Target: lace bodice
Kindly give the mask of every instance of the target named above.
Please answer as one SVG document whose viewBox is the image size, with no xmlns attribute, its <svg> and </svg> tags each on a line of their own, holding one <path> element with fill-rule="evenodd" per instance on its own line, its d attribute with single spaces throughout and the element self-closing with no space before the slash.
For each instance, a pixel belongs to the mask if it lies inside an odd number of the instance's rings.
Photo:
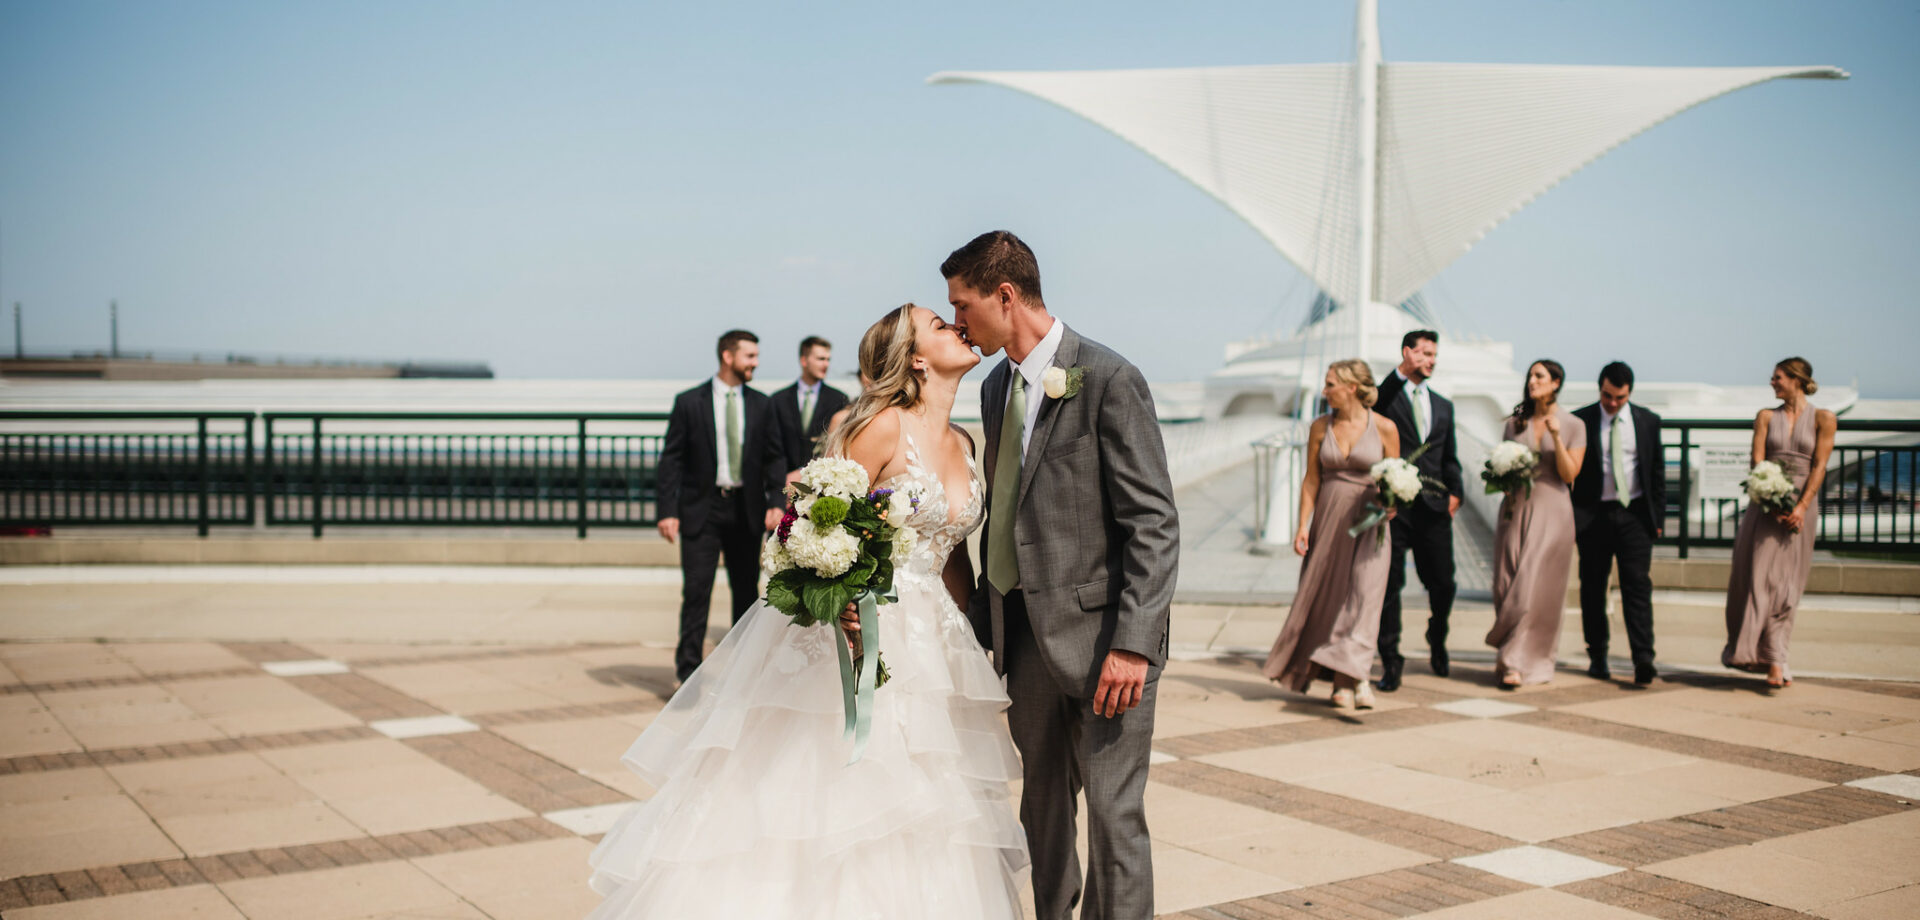
<svg viewBox="0 0 1920 920">
<path fill-rule="evenodd" d="M 953 548 L 964 540 L 983 518 L 985 492 L 983 479 L 971 454 L 967 456 L 969 493 L 955 515 L 944 484 L 937 475 L 923 464 L 916 442 L 903 426 L 906 470 L 879 483 L 878 488 L 904 490 L 916 501 L 916 507 L 905 523 L 915 529 L 918 536 L 908 564 L 896 571 L 896 578 L 930 578 L 937 582 Z"/>
</svg>

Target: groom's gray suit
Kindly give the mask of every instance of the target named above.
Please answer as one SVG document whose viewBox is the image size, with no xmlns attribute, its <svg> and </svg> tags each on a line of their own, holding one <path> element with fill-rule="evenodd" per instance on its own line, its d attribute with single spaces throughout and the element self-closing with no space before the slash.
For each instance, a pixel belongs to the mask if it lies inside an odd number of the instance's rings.
<svg viewBox="0 0 1920 920">
<path fill-rule="evenodd" d="M 1002 596 L 982 575 L 969 614 L 1008 682 L 1010 730 L 1023 758 L 1024 786 L 1020 814 L 1031 848 L 1036 911 L 1040 920 L 1067 920 L 1083 891 L 1075 840 L 1076 793 L 1085 790 L 1088 806 L 1090 864 L 1084 884 L 1085 920 L 1147 920 L 1154 908 L 1151 854 L 1143 805 L 1158 679 L 1165 658 L 1178 552 L 1178 526 L 1166 458 L 1150 393 L 1139 370 L 1111 350 L 1064 328 L 1053 365 L 1084 368 L 1082 389 L 1070 399 L 1044 399 L 1023 455 L 1015 507 L 988 506 L 988 517 L 1013 513 L 1020 588 Z M 1109 720 L 1092 709 L 1104 659 L 1112 649 L 1135 652 L 1149 660 L 1147 680 L 1139 706 Z M 982 384 L 982 411 L 990 497 L 1013 367 L 1003 361 Z M 1028 388 L 1028 398 L 1043 398 L 1040 388 Z M 982 560 L 990 552 L 982 530 Z"/>
</svg>

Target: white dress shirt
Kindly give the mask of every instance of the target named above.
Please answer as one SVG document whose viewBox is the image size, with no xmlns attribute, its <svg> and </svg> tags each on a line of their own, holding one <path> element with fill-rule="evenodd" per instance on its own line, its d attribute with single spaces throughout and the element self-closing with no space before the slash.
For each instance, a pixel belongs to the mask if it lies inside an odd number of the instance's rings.
<svg viewBox="0 0 1920 920">
<path fill-rule="evenodd" d="M 1430 380 L 1416 385 L 1397 367 L 1394 372 L 1403 382 L 1405 394 L 1410 401 L 1419 400 L 1419 414 L 1412 416 L 1416 422 L 1416 433 L 1420 443 L 1425 443 L 1431 430 L 1433 415 Z M 1411 453 L 1410 449 L 1403 447 L 1403 453 Z M 1423 419 L 1425 423 L 1424 427 L 1417 424 Z"/>
<path fill-rule="evenodd" d="M 1007 360 L 1025 380 L 1026 411 L 1023 423 L 1021 448 L 1023 458 L 1030 441 L 1045 394 L 1041 383 L 1043 374 L 1052 364 L 1063 336 L 1064 325 L 1054 318 L 1050 329 L 1029 353 L 1024 361 L 1013 362 L 1009 354 Z M 1011 401 L 1012 387 L 1010 377 L 1007 398 Z"/>
<path fill-rule="evenodd" d="M 731 476 L 731 466 L 726 424 L 726 393 L 733 392 L 740 417 L 742 443 L 744 448 L 746 420 L 743 386 L 728 386 L 716 377 L 711 382 L 713 399 L 716 469 L 716 486 L 724 488 L 738 487 L 742 484 Z"/>
<path fill-rule="evenodd" d="M 1613 502 L 1618 500 L 1611 458 L 1612 454 L 1611 435 L 1615 415 L 1610 414 L 1602 407 L 1600 412 L 1599 435 L 1599 451 L 1602 463 L 1601 474 L 1601 501 Z M 1637 442 L 1630 403 L 1621 407 L 1621 423 L 1623 458 L 1629 479 L 1629 501 L 1641 497 L 1643 492 L 1639 478 L 1635 473 L 1637 469 Z"/>
</svg>

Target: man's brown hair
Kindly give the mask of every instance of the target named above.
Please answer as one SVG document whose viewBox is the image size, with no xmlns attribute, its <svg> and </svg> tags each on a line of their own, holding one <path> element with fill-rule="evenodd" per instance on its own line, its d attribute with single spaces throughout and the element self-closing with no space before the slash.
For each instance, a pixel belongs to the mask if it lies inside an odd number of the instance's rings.
<svg viewBox="0 0 1920 920">
<path fill-rule="evenodd" d="M 949 279 L 958 278 L 974 290 L 983 293 L 992 293 L 1003 283 L 1010 283 L 1031 306 L 1044 306 L 1037 260 L 1031 248 L 1011 232 L 998 230 L 982 234 L 953 252 L 941 265 L 942 277 Z"/>
<path fill-rule="evenodd" d="M 817 346 L 831 350 L 832 346 L 830 341 L 817 335 L 810 335 L 803 339 L 799 346 L 798 355 L 803 358 L 807 356 L 811 349 Z"/>
<path fill-rule="evenodd" d="M 750 331 L 735 329 L 725 333 L 719 338 L 717 346 L 717 357 L 721 357 L 734 350 L 743 342 L 750 342 L 758 344 L 758 337 Z"/>
</svg>

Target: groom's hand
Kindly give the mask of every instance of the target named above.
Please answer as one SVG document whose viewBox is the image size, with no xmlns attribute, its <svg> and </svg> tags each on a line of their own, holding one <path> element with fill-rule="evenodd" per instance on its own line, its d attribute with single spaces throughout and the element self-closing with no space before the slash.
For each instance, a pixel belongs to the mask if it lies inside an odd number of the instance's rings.
<svg viewBox="0 0 1920 920">
<path fill-rule="evenodd" d="M 1149 663 L 1144 656 L 1128 651 L 1115 649 L 1110 650 L 1102 666 L 1101 674 L 1093 702 L 1094 711 L 1109 718 L 1122 714 L 1141 703 Z"/>
</svg>

